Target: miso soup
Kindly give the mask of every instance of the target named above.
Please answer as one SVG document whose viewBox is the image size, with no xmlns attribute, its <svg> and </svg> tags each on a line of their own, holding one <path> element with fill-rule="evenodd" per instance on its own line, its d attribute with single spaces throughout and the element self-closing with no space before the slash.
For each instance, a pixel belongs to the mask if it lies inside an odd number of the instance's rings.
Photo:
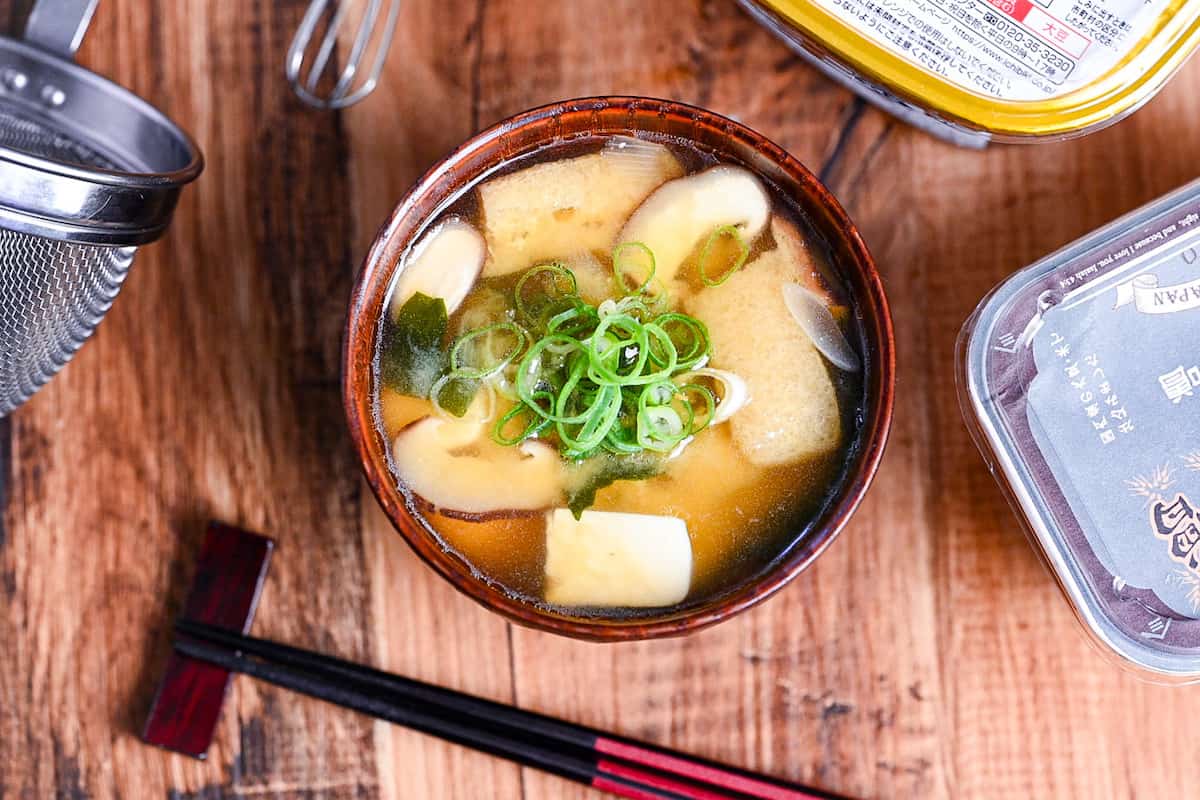
<svg viewBox="0 0 1200 800">
<path fill-rule="evenodd" d="M 766 567 L 802 537 L 831 500 L 857 443 L 863 398 L 861 335 L 853 301 L 800 212 L 771 183 L 744 167 L 673 139 L 594 137 L 540 150 L 475 183 L 427 224 L 400 264 L 385 307 L 376 358 L 377 423 L 390 444 L 393 475 L 415 512 L 444 546 L 465 560 L 483 579 L 528 602 L 583 617 L 654 614 L 715 598 Z"/>
</svg>

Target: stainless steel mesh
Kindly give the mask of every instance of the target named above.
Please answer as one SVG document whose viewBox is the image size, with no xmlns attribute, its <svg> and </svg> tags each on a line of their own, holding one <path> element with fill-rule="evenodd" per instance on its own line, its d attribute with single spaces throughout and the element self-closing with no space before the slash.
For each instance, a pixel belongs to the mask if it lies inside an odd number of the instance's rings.
<svg viewBox="0 0 1200 800">
<path fill-rule="evenodd" d="M 90 336 L 115 299 L 132 263 L 134 248 L 111 248 L 72 244 L 0 229 L 0 416 L 11 412 L 58 372 Z"/>
<path fill-rule="evenodd" d="M 86 341 L 113 302 L 131 266 L 135 247 L 116 248 L 68 243 L 0 228 L 0 417 L 11 412 L 54 376 Z M 0 109 L 0 145 L 39 157 L 81 166 L 114 167 L 113 161 L 36 120 L 17 115 L 10 110 Z"/>
<path fill-rule="evenodd" d="M 40 121 L 14 113 L 12 109 L 0 109 L 0 145 L 32 155 L 51 160 L 81 166 L 112 169 L 116 166 L 111 160 L 94 150 L 57 131 Z"/>
</svg>

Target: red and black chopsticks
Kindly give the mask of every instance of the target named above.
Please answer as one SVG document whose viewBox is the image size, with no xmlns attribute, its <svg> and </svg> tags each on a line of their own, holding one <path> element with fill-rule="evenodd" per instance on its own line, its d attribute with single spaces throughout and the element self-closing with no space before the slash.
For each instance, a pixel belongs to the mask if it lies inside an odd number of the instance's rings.
<svg viewBox="0 0 1200 800">
<path fill-rule="evenodd" d="M 635 800 L 829 800 L 838 796 L 590 729 L 582 726 L 285 645 L 244 636 L 227 629 L 185 619 L 176 624 L 178 653 L 404 726 Z"/>
<path fill-rule="evenodd" d="M 828 800 L 833 795 L 631 740 L 300 649 L 241 635 L 249 630 L 274 546 L 270 539 L 227 525 L 212 523 L 201 547 L 194 577 L 176 633 L 175 652 L 169 660 L 142 737 L 148 743 L 203 759 L 210 745 L 231 674 L 237 671 L 318 698 L 635 800 Z"/>
</svg>

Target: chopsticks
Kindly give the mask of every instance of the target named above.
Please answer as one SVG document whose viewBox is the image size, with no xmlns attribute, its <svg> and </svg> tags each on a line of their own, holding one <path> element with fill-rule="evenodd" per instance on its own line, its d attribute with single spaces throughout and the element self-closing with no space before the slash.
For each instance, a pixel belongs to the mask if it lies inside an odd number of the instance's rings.
<svg viewBox="0 0 1200 800">
<path fill-rule="evenodd" d="M 298 648 L 241 635 L 227 629 L 183 619 L 177 623 L 175 649 L 184 655 L 419 731 L 634 800 L 838 800 L 838 796 L 596 730 Z"/>
</svg>

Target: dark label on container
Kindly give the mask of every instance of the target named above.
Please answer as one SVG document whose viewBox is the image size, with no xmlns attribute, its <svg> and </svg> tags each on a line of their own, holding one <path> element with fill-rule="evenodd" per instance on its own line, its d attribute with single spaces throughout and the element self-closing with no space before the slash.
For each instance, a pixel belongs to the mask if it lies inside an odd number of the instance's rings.
<svg viewBox="0 0 1200 800">
<path fill-rule="evenodd" d="M 1028 483 L 1034 487 L 1046 509 L 1049 533 L 1095 599 L 1097 609 L 1123 632 L 1151 646 L 1200 647 L 1200 522 L 1195 501 L 1200 500 L 1200 251 L 1200 204 L 1154 218 L 1111 242 L 1044 274 L 1015 295 L 995 325 L 986 368 L 989 395 L 997 407 Z"/>
</svg>

